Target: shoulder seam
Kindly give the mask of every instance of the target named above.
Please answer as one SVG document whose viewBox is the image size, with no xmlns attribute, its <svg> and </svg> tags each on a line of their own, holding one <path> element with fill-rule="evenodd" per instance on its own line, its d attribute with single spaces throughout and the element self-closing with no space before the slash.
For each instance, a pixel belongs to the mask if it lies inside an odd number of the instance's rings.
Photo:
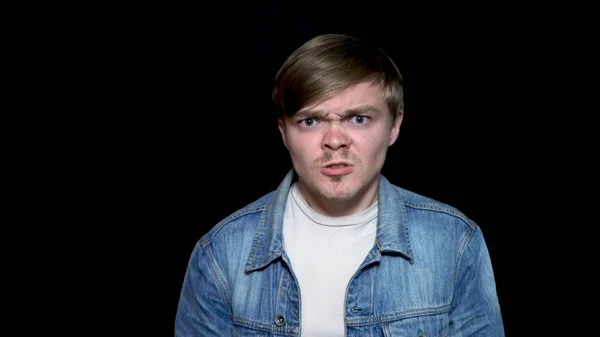
<svg viewBox="0 0 600 337">
<path fill-rule="evenodd" d="M 200 239 L 200 245 L 204 248 L 210 244 L 215 236 L 219 233 L 222 228 L 230 222 L 236 219 L 248 214 L 260 212 L 264 210 L 267 204 L 266 203 L 261 205 L 235 212 L 222 220 Z"/>
<path fill-rule="evenodd" d="M 434 211 L 444 213 L 458 218 L 468 225 L 473 232 L 477 227 L 474 221 L 461 212 L 450 206 L 445 206 L 439 205 L 435 203 L 417 203 L 405 200 L 404 201 L 405 206 L 414 208 L 418 209 Z"/>
</svg>

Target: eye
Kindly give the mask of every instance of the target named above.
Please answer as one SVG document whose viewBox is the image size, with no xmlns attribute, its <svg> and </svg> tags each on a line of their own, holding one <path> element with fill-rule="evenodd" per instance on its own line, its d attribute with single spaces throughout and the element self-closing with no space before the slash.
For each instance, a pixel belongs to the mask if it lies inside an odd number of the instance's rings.
<svg viewBox="0 0 600 337">
<path fill-rule="evenodd" d="M 363 124 L 367 122 L 368 121 L 368 117 L 360 115 L 357 115 L 352 117 L 353 121 L 358 124 Z"/>
<path fill-rule="evenodd" d="M 303 126 L 307 126 L 309 127 L 315 124 L 317 122 L 313 119 L 311 118 L 307 118 L 300 121 L 298 122 Z"/>
</svg>

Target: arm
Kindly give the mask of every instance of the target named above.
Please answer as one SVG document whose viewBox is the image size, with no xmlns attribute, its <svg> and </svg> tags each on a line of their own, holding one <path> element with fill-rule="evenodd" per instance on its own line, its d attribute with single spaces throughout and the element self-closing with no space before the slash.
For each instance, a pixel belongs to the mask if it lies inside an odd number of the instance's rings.
<svg viewBox="0 0 600 337">
<path fill-rule="evenodd" d="M 457 270 L 454 293 L 450 311 L 450 336 L 460 337 L 477 336 L 504 337 L 504 331 L 490 256 L 480 228 L 476 228 L 467 242 L 460 259 Z"/>
<path fill-rule="evenodd" d="M 210 253 L 210 248 L 204 249 L 198 244 L 193 252 L 185 274 L 177 310 L 175 322 L 175 337 L 215 336 L 230 336 L 232 332 L 232 324 L 230 300 L 229 292 L 219 271 Z"/>
</svg>

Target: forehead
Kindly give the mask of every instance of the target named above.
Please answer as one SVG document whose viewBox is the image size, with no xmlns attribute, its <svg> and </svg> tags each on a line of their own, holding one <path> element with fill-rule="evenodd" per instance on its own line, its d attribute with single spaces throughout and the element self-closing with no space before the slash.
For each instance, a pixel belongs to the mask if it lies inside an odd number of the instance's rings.
<svg viewBox="0 0 600 337">
<path fill-rule="evenodd" d="M 298 113 L 308 110 L 314 110 L 325 111 L 331 113 L 342 113 L 342 112 L 356 107 L 368 105 L 373 107 L 382 112 L 388 113 L 387 103 L 384 98 L 382 89 L 380 85 L 372 82 L 361 82 L 361 83 L 354 85 L 348 87 L 328 98 L 324 100 L 303 108 L 298 111 Z"/>
</svg>

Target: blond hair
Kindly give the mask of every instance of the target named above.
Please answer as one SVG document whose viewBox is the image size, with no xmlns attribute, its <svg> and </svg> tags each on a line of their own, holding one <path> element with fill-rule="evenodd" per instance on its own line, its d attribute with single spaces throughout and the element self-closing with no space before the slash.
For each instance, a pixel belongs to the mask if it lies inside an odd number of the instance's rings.
<svg viewBox="0 0 600 337">
<path fill-rule="evenodd" d="M 283 64 L 276 76 L 272 98 L 278 109 L 278 117 L 291 116 L 304 107 L 328 98 L 349 86 L 366 81 L 373 81 L 381 85 L 384 97 L 387 102 L 393 119 L 397 112 L 403 109 L 403 98 L 402 75 L 390 57 L 379 48 L 349 35 L 339 34 L 326 34 L 317 36 L 308 41 L 293 52 Z"/>
</svg>

